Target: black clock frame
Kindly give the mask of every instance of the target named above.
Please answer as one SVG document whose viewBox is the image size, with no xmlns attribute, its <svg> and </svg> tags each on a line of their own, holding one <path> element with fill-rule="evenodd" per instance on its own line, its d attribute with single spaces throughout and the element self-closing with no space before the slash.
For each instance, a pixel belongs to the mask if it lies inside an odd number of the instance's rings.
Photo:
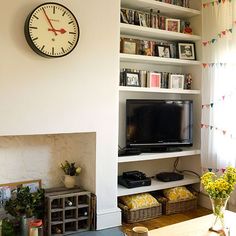
<svg viewBox="0 0 236 236">
<path fill-rule="evenodd" d="M 61 4 L 54 2 L 48 2 L 39 5 L 27 16 L 24 27 L 24 32 L 26 40 L 29 45 L 33 51 L 37 53 L 39 55 L 46 58 L 58 58 L 63 57 L 71 53 L 77 45 L 80 37 L 80 28 L 77 20 L 75 16 L 68 8 Z M 45 5 L 49 5 L 50 4 L 54 4 L 62 7 L 66 9 L 74 18 L 77 26 L 78 32 L 78 37 L 76 41 L 76 42 L 71 50 L 67 53 L 62 55 L 56 56 L 57 55 L 53 56 L 43 53 L 39 48 L 37 48 L 32 39 L 30 36 L 29 27 L 29 22 L 34 12 L 39 8 Z"/>
</svg>

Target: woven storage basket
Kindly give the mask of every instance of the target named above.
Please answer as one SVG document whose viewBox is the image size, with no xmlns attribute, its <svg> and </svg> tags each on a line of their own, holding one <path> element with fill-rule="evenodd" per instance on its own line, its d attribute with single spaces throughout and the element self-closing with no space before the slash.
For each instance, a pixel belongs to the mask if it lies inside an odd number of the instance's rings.
<svg viewBox="0 0 236 236">
<path fill-rule="evenodd" d="M 124 222 L 129 223 L 133 223 L 146 220 L 155 218 L 162 215 L 162 205 L 145 208 L 137 209 L 128 209 L 128 207 L 124 205 L 119 203 L 119 206 L 122 210 L 122 218 Z"/>
<path fill-rule="evenodd" d="M 192 210 L 197 208 L 197 197 L 195 197 L 191 199 L 182 200 L 174 202 L 172 201 L 168 201 L 165 197 L 165 201 L 163 197 L 162 200 L 159 201 L 162 203 L 162 212 L 164 215 L 168 215 L 176 213 L 184 212 L 185 211 Z"/>
</svg>

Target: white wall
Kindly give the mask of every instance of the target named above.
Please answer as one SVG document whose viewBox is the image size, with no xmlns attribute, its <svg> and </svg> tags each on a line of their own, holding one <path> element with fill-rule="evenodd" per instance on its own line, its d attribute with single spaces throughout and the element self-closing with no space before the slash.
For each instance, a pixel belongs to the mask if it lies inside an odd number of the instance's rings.
<svg viewBox="0 0 236 236">
<path fill-rule="evenodd" d="M 0 25 L 1 31 L 0 96 L 0 135 L 19 135 L 96 132 L 96 172 L 90 174 L 96 177 L 95 189 L 98 199 L 98 228 L 110 227 L 120 223 L 120 215 L 116 206 L 117 151 L 118 97 L 118 83 L 119 61 L 118 57 L 119 47 L 119 1 L 113 0 L 61 0 L 55 1 L 65 5 L 75 13 L 80 25 L 81 36 L 76 49 L 68 56 L 58 59 L 46 59 L 37 55 L 30 49 L 25 40 L 23 31 L 25 19 L 32 9 L 45 1 L 41 0 L 29 1 L 24 0 L 20 1 L 10 0 L 1 2 L 2 12 Z M 0 180 L 4 177 L 0 174 Z M 6 158 L 4 162 L 9 162 Z M 109 219 L 109 215 L 114 216 Z"/>
</svg>

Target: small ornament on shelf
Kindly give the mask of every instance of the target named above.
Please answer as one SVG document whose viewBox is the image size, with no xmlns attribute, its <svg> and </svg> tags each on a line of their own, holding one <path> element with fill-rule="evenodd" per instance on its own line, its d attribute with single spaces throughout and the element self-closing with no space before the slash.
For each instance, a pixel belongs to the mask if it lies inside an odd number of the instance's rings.
<svg viewBox="0 0 236 236">
<path fill-rule="evenodd" d="M 192 29 L 190 26 L 190 22 L 185 22 L 185 27 L 184 25 L 183 33 L 187 34 L 191 34 L 192 35 L 193 34 Z"/>
<path fill-rule="evenodd" d="M 189 73 L 185 74 L 184 90 L 185 89 L 191 89 L 192 83 L 192 75 Z"/>
</svg>

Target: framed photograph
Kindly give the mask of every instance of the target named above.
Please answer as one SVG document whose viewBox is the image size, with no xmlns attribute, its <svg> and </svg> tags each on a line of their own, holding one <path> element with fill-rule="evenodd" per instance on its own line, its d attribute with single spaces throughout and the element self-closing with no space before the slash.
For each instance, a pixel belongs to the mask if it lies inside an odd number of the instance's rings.
<svg viewBox="0 0 236 236">
<path fill-rule="evenodd" d="M 138 53 L 137 52 L 137 41 L 134 39 L 125 38 L 121 38 L 121 53 L 134 54 Z"/>
<path fill-rule="evenodd" d="M 139 87 L 141 86 L 139 73 L 133 72 L 126 72 L 128 71 L 124 72 L 125 84 L 125 86 Z"/>
<path fill-rule="evenodd" d="M 171 55 L 170 46 L 164 45 L 156 45 L 156 53 L 158 57 L 172 58 L 171 57 Z"/>
<path fill-rule="evenodd" d="M 129 24 L 127 13 L 127 9 L 121 8 L 120 13 L 120 22 L 123 23 Z"/>
<path fill-rule="evenodd" d="M 195 45 L 194 43 L 188 43 L 184 42 L 182 43 L 178 43 L 178 51 L 179 59 L 196 60 Z"/>
<path fill-rule="evenodd" d="M 147 27 L 147 25 L 145 13 L 140 12 L 138 13 L 139 19 L 139 25 L 142 26 Z"/>
<path fill-rule="evenodd" d="M 147 78 L 147 87 L 152 88 L 160 88 L 161 86 L 161 77 L 162 77 L 161 73 L 151 72 L 149 72 Z"/>
<path fill-rule="evenodd" d="M 180 32 L 180 20 L 178 19 L 168 19 L 167 17 L 166 22 L 166 30 L 176 32 Z"/>
<path fill-rule="evenodd" d="M 27 187 L 27 185 L 30 189 L 30 192 L 35 192 L 42 187 L 41 180 L 37 179 L 39 180 L 33 180 L 18 182 L 2 184 L 0 184 L 0 208 L 3 208 L 5 204 L 6 201 L 10 199 L 13 193 L 17 188 L 18 187 Z"/>
<path fill-rule="evenodd" d="M 169 88 L 172 89 L 184 89 L 184 82 L 185 76 L 181 74 L 170 74 L 169 77 Z"/>
</svg>

